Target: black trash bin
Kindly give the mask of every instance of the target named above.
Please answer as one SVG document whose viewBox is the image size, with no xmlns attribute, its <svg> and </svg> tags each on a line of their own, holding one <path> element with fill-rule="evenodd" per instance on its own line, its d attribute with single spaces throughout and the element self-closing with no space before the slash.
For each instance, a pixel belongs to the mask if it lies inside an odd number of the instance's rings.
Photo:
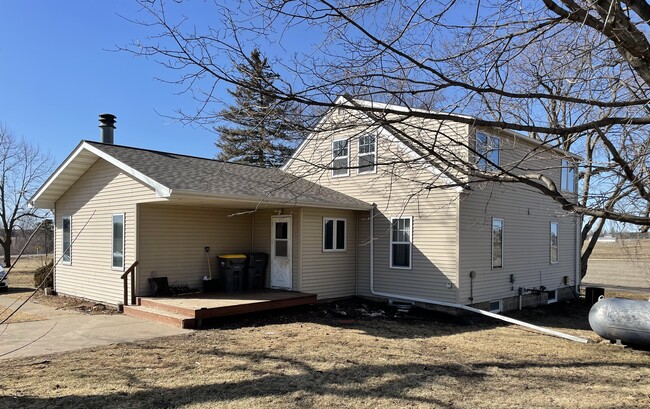
<svg viewBox="0 0 650 409">
<path fill-rule="evenodd" d="M 223 284 L 225 292 L 237 292 L 242 291 L 247 258 L 245 254 L 227 254 L 218 256 L 218 270 L 219 278 Z"/>
<path fill-rule="evenodd" d="M 264 288 L 265 284 L 265 278 L 266 268 L 268 264 L 268 254 L 259 252 L 247 253 L 247 265 L 246 282 L 245 286 L 246 290 L 259 290 Z"/>
</svg>

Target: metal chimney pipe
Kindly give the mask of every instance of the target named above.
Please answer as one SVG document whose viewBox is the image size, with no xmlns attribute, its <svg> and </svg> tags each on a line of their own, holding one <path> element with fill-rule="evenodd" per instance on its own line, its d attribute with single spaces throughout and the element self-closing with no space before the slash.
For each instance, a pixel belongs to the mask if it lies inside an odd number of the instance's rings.
<svg viewBox="0 0 650 409">
<path fill-rule="evenodd" d="M 114 130 L 115 128 L 116 116 L 112 114 L 104 113 L 106 114 L 100 114 L 99 117 L 101 132 L 101 142 L 107 144 L 114 144 Z"/>
</svg>

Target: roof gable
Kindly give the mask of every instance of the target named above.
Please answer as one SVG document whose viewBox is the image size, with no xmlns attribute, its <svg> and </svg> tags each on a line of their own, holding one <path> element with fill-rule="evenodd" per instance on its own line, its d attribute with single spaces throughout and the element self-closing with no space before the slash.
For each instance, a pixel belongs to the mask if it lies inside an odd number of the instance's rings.
<svg viewBox="0 0 650 409">
<path fill-rule="evenodd" d="M 210 159 L 157 151 L 86 141 L 82 142 L 36 193 L 29 203 L 34 207 L 53 208 L 55 201 L 99 159 L 105 160 L 154 190 L 157 197 L 174 199 L 186 196 L 200 196 L 208 198 L 261 204 L 314 206 L 365 210 L 371 208 L 369 204 L 279 170 L 225 162 Z"/>
</svg>

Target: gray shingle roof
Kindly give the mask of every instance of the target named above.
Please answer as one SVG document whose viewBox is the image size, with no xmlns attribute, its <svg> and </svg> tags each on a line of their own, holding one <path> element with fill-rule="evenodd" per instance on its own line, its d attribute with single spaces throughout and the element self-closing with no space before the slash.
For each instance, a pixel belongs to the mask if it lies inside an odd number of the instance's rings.
<svg viewBox="0 0 650 409">
<path fill-rule="evenodd" d="M 362 209 L 370 209 L 370 204 L 333 190 L 297 177 L 279 169 L 265 168 L 177 154 L 101 143 L 90 141 L 84 141 L 89 144 L 148 177 L 172 190 L 172 197 L 176 191 L 187 194 L 204 194 L 210 196 L 231 196 L 236 199 L 245 197 L 263 202 L 310 205 L 317 206 Z"/>
</svg>

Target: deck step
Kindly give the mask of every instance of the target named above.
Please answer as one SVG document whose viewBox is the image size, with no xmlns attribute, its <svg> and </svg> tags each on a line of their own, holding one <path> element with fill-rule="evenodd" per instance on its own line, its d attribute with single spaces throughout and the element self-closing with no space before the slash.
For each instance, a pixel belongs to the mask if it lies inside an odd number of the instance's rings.
<svg viewBox="0 0 650 409">
<path fill-rule="evenodd" d="M 128 306 L 124 306 L 124 314 L 126 315 L 175 326 L 186 329 L 192 329 L 196 327 L 196 320 L 191 316 L 180 314 L 140 305 L 132 305 Z"/>
<path fill-rule="evenodd" d="M 196 311 L 192 308 L 188 308 L 180 306 L 173 304 L 162 302 L 158 302 L 157 300 L 149 298 L 138 298 L 137 303 L 140 306 L 161 311 L 173 314 L 181 315 L 185 316 L 194 317 Z"/>
</svg>

